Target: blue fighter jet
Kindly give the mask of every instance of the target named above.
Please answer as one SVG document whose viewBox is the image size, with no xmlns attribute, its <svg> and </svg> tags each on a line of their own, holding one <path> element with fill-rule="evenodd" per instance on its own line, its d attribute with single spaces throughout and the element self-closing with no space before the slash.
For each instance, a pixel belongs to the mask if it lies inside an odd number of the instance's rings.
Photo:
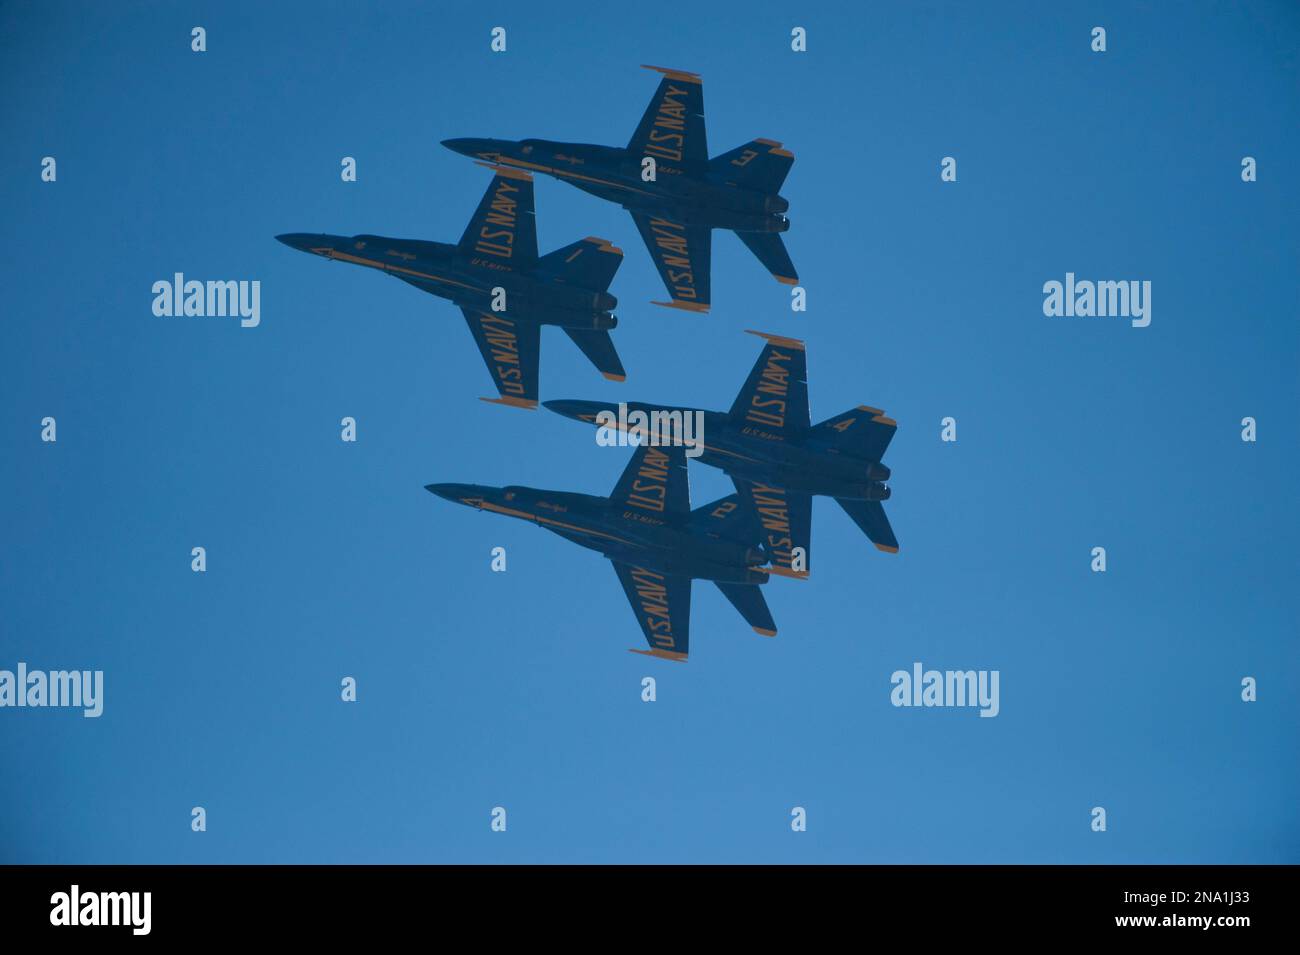
<svg viewBox="0 0 1300 955">
<path fill-rule="evenodd" d="M 622 261 L 623 252 L 604 239 L 589 237 L 538 257 L 532 175 L 517 169 L 494 167 L 495 175 L 458 244 L 370 235 L 347 236 L 307 233 L 282 234 L 275 238 L 290 247 L 328 259 L 376 269 L 459 306 L 500 395 L 482 400 L 518 407 L 537 407 L 541 326 L 558 325 L 607 379 L 624 381 L 625 372 L 608 331 L 617 326 L 616 299 L 607 290 Z"/>
<path fill-rule="evenodd" d="M 536 139 L 512 140 L 465 138 L 443 140 L 443 146 L 474 158 L 550 175 L 629 210 L 672 300 L 654 304 L 707 313 L 710 303 L 711 229 L 733 230 L 777 281 L 794 286 L 799 279 L 780 235 L 789 229 L 788 201 L 779 193 L 795 157 L 774 140 L 758 139 L 710 159 L 706 142 L 702 82 L 697 73 L 647 66 L 664 77 L 626 148 Z"/>
</svg>

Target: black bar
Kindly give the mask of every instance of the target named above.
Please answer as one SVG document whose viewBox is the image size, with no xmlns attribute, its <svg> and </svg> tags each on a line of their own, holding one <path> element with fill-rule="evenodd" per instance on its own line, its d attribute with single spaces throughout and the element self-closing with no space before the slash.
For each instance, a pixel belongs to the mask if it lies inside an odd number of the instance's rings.
<svg viewBox="0 0 1300 955">
<path fill-rule="evenodd" d="M 375 939 L 420 933 L 415 937 L 439 937 L 457 926 L 476 925 L 492 934 L 537 933 L 563 915 L 571 933 L 582 935 L 604 921 L 631 938 L 683 931 L 688 919 L 722 920 L 743 935 L 772 923 L 815 926 L 819 935 L 840 924 L 865 938 L 883 930 L 920 931 L 923 936 L 981 939 L 1110 935 L 1181 941 L 1199 937 L 1230 940 L 1260 930 L 1276 934 L 1287 925 L 1295 867 L 1207 866 L 861 866 L 782 867 L 394 866 L 114 866 L 0 867 L 0 916 L 7 939 L 35 935 L 54 940 L 74 932 L 79 943 L 135 936 L 133 925 L 52 925 L 52 917 L 70 916 L 73 884 L 86 917 L 101 906 L 98 893 L 150 893 L 148 937 L 174 941 L 238 940 L 285 936 L 334 942 L 344 938 Z M 121 905 L 119 920 L 143 928 L 143 895 L 137 910 L 114 896 L 105 912 Z M 59 914 L 59 893 L 68 897 Z"/>
</svg>

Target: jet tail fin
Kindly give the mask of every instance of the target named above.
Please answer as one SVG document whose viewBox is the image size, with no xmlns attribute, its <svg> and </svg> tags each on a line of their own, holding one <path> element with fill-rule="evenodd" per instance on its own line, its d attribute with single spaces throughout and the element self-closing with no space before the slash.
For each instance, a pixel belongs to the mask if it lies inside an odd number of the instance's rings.
<svg viewBox="0 0 1300 955">
<path fill-rule="evenodd" d="M 697 508 L 691 514 L 691 525 L 703 532 L 717 537 L 751 546 L 761 544 L 762 534 L 751 510 L 744 506 L 738 494 L 733 494 Z"/>
<path fill-rule="evenodd" d="M 606 240 L 596 237 L 588 237 L 549 253 L 537 260 L 536 274 L 559 283 L 602 292 L 608 289 L 623 259 L 623 251 Z"/>
<path fill-rule="evenodd" d="M 889 553 L 897 553 L 900 548 L 881 502 L 835 498 L 839 504 L 879 550 Z"/>
<path fill-rule="evenodd" d="M 755 584 L 730 583 L 717 581 L 716 586 L 731 603 L 756 633 L 762 636 L 772 637 L 776 635 L 777 629 L 759 586 Z"/>
<path fill-rule="evenodd" d="M 605 330 L 587 329 L 578 329 L 566 327 L 565 332 L 589 360 L 606 379 L 617 381 L 625 381 L 626 374 L 609 332 Z"/>
<path fill-rule="evenodd" d="M 737 232 L 738 236 L 779 283 L 790 285 L 796 285 L 798 281 L 797 273 L 783 242 L 780 233 Z"/>
<path fill-rule="evenodd" d="M 869 461 L 880 462 L 897 430 L 897 422 L 879 409 L 867 406 L 859 406 L 813 426 L 810 432 L 810 438 L 822 441 L 831 447 Z"/>
<path fill-rule="evenodd" d="M 794 156 L 779 143 L 768 139 L 757 139 L 709 160 L 710 171 L 725 178 L 730 183 L 770 194 L 778 193 L 794 162 Z"/>
</svg>

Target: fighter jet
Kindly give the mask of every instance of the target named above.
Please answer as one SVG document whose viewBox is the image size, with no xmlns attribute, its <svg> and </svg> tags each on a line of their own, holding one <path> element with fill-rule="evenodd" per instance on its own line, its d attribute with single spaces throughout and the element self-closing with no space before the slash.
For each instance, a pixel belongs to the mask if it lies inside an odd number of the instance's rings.
<svg viewBox="0 0 1300 955">
<path fill-rule="evenodd" d="M 800 340 L 750 331 L 768 341 L 729 412 L 703 411 L 700 461 L 723 470 L 732 478 L 741 501 L 762 527 L 762 544 L 773 560 L 768 573 L 806 579 L 811 569 L 811 499 L 813 495 L 832 496 L 879 550 L 897 554 L 899 546 L 881 503 L 890 498 L 890 470 L 881 461 L 898 425 L 881 410 L 863 405 L 810 427 L 805 348 Z M 546 408 L 571 418 L 626 432 L 645 425 L 652 433 L 663 430 L 654 423 L 672 422 L 671 413 L 694 414 L 696 409 L 628 402 L 622 414 L 607 402 L 557 400 L 544 402 Z"/>
<path fill-rule="evenodd" d="M 672 300 L 654 304 L 707 313 L 710 303 L 711 229 L 732 229 L 780 283 L 795 285 L 798 277 L 779 234 L 789 229 L 788 201 L 778 193 L 795 159 L 779 142 L 760 138 L 709 160 L 707 151 L 701 78 L 695 73 L 648 66 L 664 77 L 626 148 L 535 139 L 511 140 L 465 138 L 444 140 L 442 145 L 471 157 L 551 175 L 603 199 L 620 204 L 631 213 Z"/>
<path fill-rule="evenodd" d="M 689 652 L 690 599 L 693 579 L 711 580 L 759 635 L 775 637 L 776 627 L 759 588 L 769 577 L 761 567 L 769 558 L 757 545 L 758 530 L 733 495 L 691 511 L 683 446 L 640 445 L 609 498 L 515 486 L 500 488 L 469 484 L 429 484 L 425 489 L 448 500 L 483 510 L 531 521 L 564 538 L 599 553 L 611 560 L 650 649 L 631 651 L 683 663 Z"/>
<path fill-rule="evenodd" d="M 618 300 L 606 290 L 622 262 L 623 252 L 604 239 L 588 237 L 539 258 L 537 247 L 533 180 L 529 173 L 516 169 L 491 167 L 496 173 L 458 244 L 361 234 L 352 237 L 324 234 L 296 233 L 277 235 L 277 239 L 290 247 L 330 259 L 374 268 L 459 305 L 500 395 L 483 401 L 531 409 L 537 406 L 541 326 L 558 325 L 607 379 L 622 381 L 626 375 L 608 331 L 618 324 L 613 312 Z"/>
</svg>

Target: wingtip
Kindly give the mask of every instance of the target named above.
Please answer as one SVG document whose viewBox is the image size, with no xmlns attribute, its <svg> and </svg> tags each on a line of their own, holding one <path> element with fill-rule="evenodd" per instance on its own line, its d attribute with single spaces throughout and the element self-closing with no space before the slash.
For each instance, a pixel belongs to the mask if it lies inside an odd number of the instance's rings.
<svg viewBox="0 0 1300 955">
<path fill-rule="evenodd" d="M 706 304 L 673 300 L 669 302 L 651 301 L 650 304 L 662 307 L 671 308 L 703 314 L 708 313 L 710 306 Z"/>
<path fill-rule="evenodd" d="M 762 628 L 756 626 L 752 628 L 756 634 L 766 637 L 775 637 L 778 631 Z"/>
<path fill-rule="evenodd" d="M 797 285 L 799 281 L 797 277 L 784 276 L 772 272 L 773 277 L 780 283 L 791 286 Z"/>
<path fill-rule="evenodd" d="M 625 374 L 617 374 L 609 372 L 602 372 L 603 377 L 610 381 L 623 382 L 627 379 Z"/>
<path fill-rule="evenodd" d="M 684 82 L 701 83 L 702 79 L 699 74 L 688 71 L 680 70 L 652 65 L 642 64 L 640 67 L 660 73 L 670 78 L 679 80 Z"/>
<path fill-rule="evenodd" d="M 629 652 L 642 655 L 683 663 L 687 662 L 688 654 L 671 651 L 662 650 L 657 648 L 648 650 L 633 648 L 629 648 Z"/>
<path fill-rule="evenodd" d="M 806 344 L 801 340 L 784 336 L 775 335 L 761 331 L 749 329 L 746 333 L 755 335 L 764 339 L 773 344 L 777 344 L 786 347 L 804 350 Z"/>
<path fill-rule="evenodd" d="M 896 554 L 900 551 L 898 546 L 891 546 L 873 542 L 875 547 L 879 550 L 886 553 Z"/>
<path fill-rule="evenodd" d="M 488 403 L 520 408 L 528 410 L 536 410 L 538 404 L 536 400 L 523 399 L 511 396 L 503 396 L 495 398 L 485 397 L 480 397 L 480 400 Z"/>
</svg>

